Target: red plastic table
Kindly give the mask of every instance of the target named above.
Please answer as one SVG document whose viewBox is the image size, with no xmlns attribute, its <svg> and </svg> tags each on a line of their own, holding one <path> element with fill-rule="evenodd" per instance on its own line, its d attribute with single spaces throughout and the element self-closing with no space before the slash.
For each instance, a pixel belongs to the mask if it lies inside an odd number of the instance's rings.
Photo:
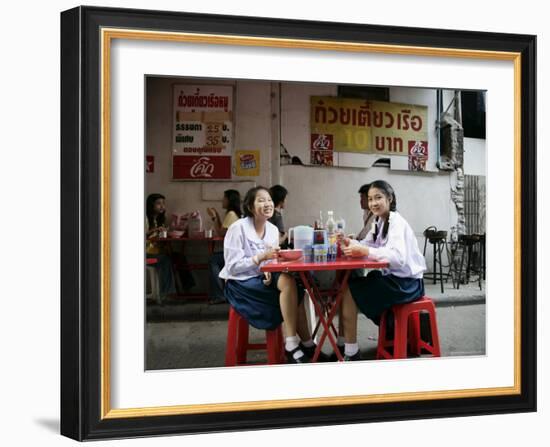
<svg viewBox="0 0 550 447">
<path fill-rule="evenodd" d="M 319 321 L 317 327 L 321 326 L 323 330 L 312 361 L 316 362 L 327 336 L 339 361 L 344 360 L 337 346 L 335 330 L 332 322 L 340 306 L 343 296 L 343 292 L 347 286 L 350 272 L 356 269 L 379 269 L 388 267 L 388 261 L 374 261 L 365 257 L 357 258 L 343 257 L 333 261 L 316 263 L 312 262 L 275 260 L 262 265 L 260 271 L 265 272 L 297 272 L 301 279 L 312 300 Z M 327 291 L 320 291 L 313 280 L 314 271 L 336 271 L 337 275 L 331 289 Z M 328 301 L 322 298 L 329 297 Z"/>
<path fill-rule="evenodd" d="M 163 244 L 166 246 L 168 254 L 172 257 L 172 243 L 177 242 L 184 244 L 188 242 L 197 241 L 203 243 L 206 241 L 209 255 L 213 254 L 216 242 L 223 242 L 224 238 L 222 237 L 215 236 L 210 238 L 200 237 L 191 238 L 187 237 L 173 238 L 169 237 L 165 238 L 150 238 L 149 241 Z M 204 270 L 208 269 L 208 263 L 195 263 L 193 264 L 189 263 L 185 264 L 180 262 L 174 262 L 173 267 L 174 276 L 179 269 L 183 269 L 191 271 L 196 270 Z M 208 293 L 187 293 L 179 296 L 192 299 L 208 299 Z M 182 246 L 182 253 L 184 249 Z"/>
</svg>

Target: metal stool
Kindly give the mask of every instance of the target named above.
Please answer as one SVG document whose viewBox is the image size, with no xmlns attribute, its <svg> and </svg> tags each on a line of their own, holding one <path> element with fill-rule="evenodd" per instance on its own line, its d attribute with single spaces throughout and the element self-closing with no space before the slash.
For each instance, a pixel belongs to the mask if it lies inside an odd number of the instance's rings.
<svg viewBox="0 0 550 447">
<path fill-rule="evenodd" d="M 453 282 L 453 288 L 455 283 L 452 271 L 453 260 L 449 253 L 447 242 L 447 231 L 438 231 L 435 226 L 430 226 L 423 233 L 425 238 L 423 254 L 425 256 L 428 241 L 433 246 L 433 271 L 424 274 L 424 279 L 433 279 L 433 284 L 436 284 L 438 279 L 440 280 L 441 288 L 441 293 L 444 293 L 443 278 L 446 282 L 450 275 Z M 443 273 L 443 264 L 441 255 L 444 250 L 447 254 L 447 258 L 449 261 L 449 270 L 447 273 Z M 437 272 L 437 266 L 439 263 L 439 272 Z"/>
<path fill-rule="evenodd" d="M 484 233 L 479 235 L 480 239 L 480 270 L 480 275 L 482 275 L 482 279 L 485 280 L 486 278 L 486 234 Z"/>
<path fill-rule="evenodd" d="M 470 279 L 470 273 L 473 267 L 472 260 L 472 253 L 475 245 L 480 244 L 480 265 L 478 275 L 478 282 L 480 290 L 482 289 L 481 279 L 485 274 L 485 263 L 484 259 L 485 255 L 485 235 L 475 234 L 469 235 L 460 235 L 458 242 L 459 246 L 462 246 L 462 252 L 460 264 L 460 268 L 458 271 L 458 289 L 462 280 L 464 262 L 464 258 L 467 251 L 467 261 L 465 275 L 465 283 L 469 283 Z M 483 243 L 481 243 L 483 237 Z"/>
</svg>

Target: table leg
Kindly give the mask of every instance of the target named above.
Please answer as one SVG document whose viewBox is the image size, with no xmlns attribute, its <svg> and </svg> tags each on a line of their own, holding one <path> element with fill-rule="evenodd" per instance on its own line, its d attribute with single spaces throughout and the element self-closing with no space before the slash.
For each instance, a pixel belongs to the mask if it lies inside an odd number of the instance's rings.
<svg viewBox="0 0 550 447">
<path fill-rule="evenodd" d="M 318 358 L 325 339 L 328 336 L 330 342 L 339 360 L 343 360 L 337 346 L 337 342 L 330 330 L 330 326 L 335 313 L 334 310 L 330 313 L 332 317 L 329 315 L 329 319 L 325 319 L 323 310 L 320 304 L 322 299 L 316 287 L 317 293 L 315 293 L 314 288 L 311 284 L 313 283 L 313 279 L 310 283 L 308 276 L 310 276 L 309 272 L 300 271 L 300 277 L 313 302 L 320 323 L 324 330 L 316 349 L 312 362 L 316 362 Z M 347 276 L 346 281 L 347 283 Z"/>
<path fill-rule="evenodd" d="M 322 301 L 315 297 L 320 297 L 320 293 L 315 284 L 315 282 L 311 274 L 308 274 L 308 278 L 311 278 L 310 284 L 311 292 L 308 288 L 308 293 L 311 302 L 314 308 L 314 314 L 317 315 L 319 314 L 319 311 L 323 311 L 322 306 Z M 314 341 L 321 324 L 319 319 L 314 326 L 311 336 Z M 300 276 L 303 283 L 304 279 L 302 275 L 300 271 Z M 307 288 L 305 282 L 303 286 Z M 319 309 L 316 307 L 319 306 Z"/>
<path fill-rule="evenodd" d="M 314 280 L 312 280 L 311 283 L 315 296 L 319 297 L 323 312 L 328 315 L 331 309 L 329 300 L 324 300 L 322 296 L 326 293 L 320 291 L 316 284 Z M 330 300 L 335 296 L 334 290 L 339 290 L 335 286 L 338 284 L 335 281 L 329 290 L 327 295 Z M 336 329 L 331 322 L 330 326 L 336 336 L 338 335 Z M 319 322 L 316 326 L 314 333 L 316 334 L 319 327 Z"/>
<path fill-rule="evenodd" d="M 335 302 L 331 309 L 327 319 L 326 326 L 331 325 L 337 311 L 340 307 L 343 297 L 343 292 L 347 285 L 350 273 L 350 270 L 346 270 L 343 277 L 338 294 L 337 294 Z M 343 357 L 340 352 L 338 348 L 337 343 L 332 333 L 331 333 L 325 329 L 325 332 L 321 336 L 318 347 L 318 351 L 323 344 L 326 337 L 328 336 L 329 340 L 333 347 L 335 353 L 339 361 L 343 361 Z"/>
</svg>

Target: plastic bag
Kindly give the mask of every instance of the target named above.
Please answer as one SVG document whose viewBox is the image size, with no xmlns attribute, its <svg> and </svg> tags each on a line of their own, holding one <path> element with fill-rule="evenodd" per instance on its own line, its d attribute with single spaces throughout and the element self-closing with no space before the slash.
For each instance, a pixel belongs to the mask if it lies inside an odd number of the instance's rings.
<svg viewBox="0 0 550 447">
<path fill-rule="evenodd" d="M 199 238 L 204 236 L 204 230 L 202 217 L 200 211 L 196 210 L 189 214 L 187 225 L 188 233 L 190 238 Z"/>
</svg>

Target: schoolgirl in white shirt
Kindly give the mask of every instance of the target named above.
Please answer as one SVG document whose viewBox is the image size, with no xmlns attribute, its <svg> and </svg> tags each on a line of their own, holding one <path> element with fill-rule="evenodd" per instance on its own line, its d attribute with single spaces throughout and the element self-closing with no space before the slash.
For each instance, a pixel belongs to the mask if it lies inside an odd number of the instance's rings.
<svg viewBox="0 0 550 447">
<path fill-rule="evenodd" d="M 218 276 L 226 281 L 224 294 L 232 307 L 254 327 L 258 329 L 273 329 L 283 323 L 285 335 L 285 347 L 288 363 L 308 363 L 315 349 L 307 324 L 302 302 L 304 291 L 303 287 L 298 287 L 293 276 L 287 273 L 279 273 L 265 274 L 260 271 L 260 267 L 263 262 L 276 258 L 279 250 L 279 229 L 267 220 L 273 216 L 274 205 L 268 190 L 260 185 L 248 191 L 243 202 L 243 209 L 245 217 L 232 224 L 228 229 L 224 241 L 224 254 L 225 266 Z"/>
<path fill-rule="evenodd" d="M 357 342 L 357 315 L 358 309 L 376 324 L 380 323 L 381 314 L 395 304 L 402 304 L 420 299 L 424 294 L 423 273 L 426 269 L 425 259 L 420 251 L 413 230 L 407 222 L 396 210 L 396 199 L 393 187 L 383 180 L 376 180 L 369 185 L 367 193 L 369 210 L 376 216 L 372 227 L 361 242 L 342 237 L 343 253 L 348 256 L 357 257 L 367 256 L 372 259 L 389 261 L 389 267 L 380 271 L 372 271 L 365 277 L 354 278 L 350 279 L 348 288 L 344 291 L 341 314 L 344 327 L 345 345 L 344 361 L 361 360 Z"/>
</svg>

